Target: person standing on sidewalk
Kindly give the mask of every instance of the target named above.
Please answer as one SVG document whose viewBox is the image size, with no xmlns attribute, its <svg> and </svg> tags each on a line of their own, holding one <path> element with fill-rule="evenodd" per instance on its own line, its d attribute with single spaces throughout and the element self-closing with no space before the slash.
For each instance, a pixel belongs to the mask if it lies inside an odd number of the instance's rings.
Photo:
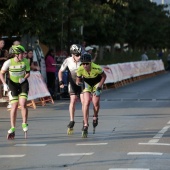
<svg viewBox="0 0 170 170">
<path fill-rule="evenodd" d="M 22 128 L 25 133 L 25 139 L 26 137 L 26 133 L 28 130 L 28 126 L 27 122 L 28 116 L 28 112 L 26 104 L 28 95 L 29 88 L 29 84 L 27 79 L 30 75 L 30 66 L 28 60 L 25 58 L 23 58 L 23 54 L 25 51 L 24 47 L 20 45 L 16 45 L 12 46 L 12 52 L 14 56 L 14 57 L 5 61 L 1 69 L 0 74 L 0 78 L 3 84 L 5 92 L 6 91 L 11 91 L 9 97 L 11 105 L 12 105 L 10 114 L 11 124 L 11 128 L 8 130 L 7 139 L 14 139 L 15 135 L 16 121 L 18 105 L 20 105 L 21 109 L 22 119 Z M 9 69 L 9 81 L 7 86 L 4 76 L 4 75 Z"/>
<path fill-rule="evenodd" d="M 47 77 L 47 86 L 50 93 L 53 99 L 56 97 L 55 94 L 56 96 L 55 92 L 55 88 L 56 72 L 56 67 L 55 54 L 54 49 L 49 49 L 49 50 L 46 55 L 45 58 L 46 69 Z"/>
<path fill-rule="evenodd" d="M 0 70 L 3 64 L 7 59 L 8 57 L 7 50 L 4 49 L 5 43 L 5 41 L 4 40 L 0 38 Z M 6 101 L 3 99 L 3 96 L 2 83 L 0 80 L 0 102 L 2 101 Z"/>
<path fill-rule="evenodd" d="M 69 72 L 69 82 L 68 89 L 70 96 L 70 103 L 69 108 L 70 118 L 70 122 L 67 127 L 68 127 L 67 134 L 69 135 L 73 133 L 73 128 L 75 123 L 74 121 L 75 107 L 76 101 L 78 96 L 80 96 L 81 103 L 83 103 L 83 100 L 81 92 L 82 92 L 82 88 L 76 84 L 76 72 L 81 63 L 80 61 L 81 51 L 82 50 L 80 45 L 76 44 L 72 44 L 74 45 L 71 45 L 70 50 L 71 57 L 66 58 L 61 66 L 59 71 L 58 74 L 60 88 L 63 89 L 64 87 L 63 77 L 63 73 L 67 68 Z"/>
<path fill-rule="evenodd" d="M 82 137 L 85 138 L 87 137 L 88 132 L 88 128 L 89 108 L 91 100 L 91 96 L 92 94 L 93 112 L 94 110 L 93 119 L 93 124 L 94 130 L 93 128 L 93 133 L 95 133 L 95 128 L 98 124 L 98 114 L 100 107 L 100 98 L 102 87 L 105 81 L 106 77 L 106 75 L 100 66 L 92 62 L 91 61 L 92 56 L 90 54 L 86 53 L 84 53 L 81 57 L 80 61 L 81 61 L 82 65 L 78 68 L 77 73 L 77 77 L 76 84 L 80 84 L 82 83 L 81 81 L 83 77 L 85 87 L 83 90 L 83 115 L 84 121 L 83 119 Z"/>
</svg>

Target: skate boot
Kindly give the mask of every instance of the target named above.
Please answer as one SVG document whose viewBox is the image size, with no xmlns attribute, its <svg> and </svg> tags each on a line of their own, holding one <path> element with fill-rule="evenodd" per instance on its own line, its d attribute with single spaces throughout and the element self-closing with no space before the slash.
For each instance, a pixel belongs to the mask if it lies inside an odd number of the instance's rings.
<svg viewBox="0 0 170 170">
<path fill-rule="evenodd" d="M 82 131 L 82 138 L 87 138 L 88 132 L 88 126 L 83 126 Z"/>
<path fill-rule="evenodd" d="M 98 117 L 94 117 L 93 115 L 93 134 L 95 134 L 95 129 L 98 124 Z"/>
<path fill-rule="evenodd" d="M 74 121 L 70 121 L 70 122 L 67 127 L 68 127 L 67 133 L 68 135 L 72 135 L 74 131 L 73 127 L 74 127 L 75 122 Z"/>
<path fill-rule="evenodd" d="M 27 137 L 28 125 L 27 123 L 22 123 L 22 128 L 24 132 L 25 138 L 26 140 Z"/>
<path fill-rule="evenodd" d="M 13 140 L 15 136 L 15 128 L 13 127 L 8 130 L 7 139 L 9 140 Z"/>
</svg>

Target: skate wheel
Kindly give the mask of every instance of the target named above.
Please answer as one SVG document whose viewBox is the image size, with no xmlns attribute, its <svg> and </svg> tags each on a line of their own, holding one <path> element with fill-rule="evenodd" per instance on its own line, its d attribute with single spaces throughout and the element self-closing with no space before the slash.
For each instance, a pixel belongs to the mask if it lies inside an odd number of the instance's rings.
<svg viewBox="0 0 170 170">
<path fill-rule="evenodd" d="M 7 134 L 7 139 L 10 140 L 14 140 L 15 134 L 16 133 L 10 133 L 12 134 Z"/>
<path fill-rule="evenodd" d="M 82 138 L 87 138 L 87 133 L 86 132 L 82 132 Z"/>
<path fill-rule="evenodd" d="M 67 134 L 68 135 L 72 135 L 74 131 L 73 129 L 69 128 L 68 127 Z"/>
<path fill-rule="evenodd" d="M 24 136 L 26 140 L 27 138 L 27 132 L 28 131 L 24 132 Z"/>
</svg>

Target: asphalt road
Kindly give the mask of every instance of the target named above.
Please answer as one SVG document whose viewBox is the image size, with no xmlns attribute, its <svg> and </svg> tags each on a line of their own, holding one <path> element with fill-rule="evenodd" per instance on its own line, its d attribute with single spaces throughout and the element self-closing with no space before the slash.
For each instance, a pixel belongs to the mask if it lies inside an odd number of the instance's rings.
<svg viewBox="0 0 170 170">
<path fill-rule="evenodd" d="M 102 93 L 101 100 L 101 107 L 99 115 L 99 124 L 96 130 L 96 134 L 93 134 L 92 121 L 93 109 L 90 105 L 89 136 L 85 139 L 81 138 L 82 118 L 81 104 L 78 101 L 76 108 L 74 134 L 69 137 L 66 133 L 69 120 L 69 114 L 68 110 L 69 100 L 63 100 L 55 101 L 55 105 L 49 103 L 43 107 L 39 105 L 37 109 L 29 108 L 29 126 L 28 139 L 24 139 L 24 135 L 21 129 L 21 115 L 19 110 L 18 115 L 15 140 L 9 142 L 6 138 L 6 134 L 9 127 L 9 113 L 4 106 L 0 108 L 0 170 L 54 170 L 115 170 L 170 170 L 170 111 L 170 72 L 147 79 L 138 81 L 119 88 L 106 90 Z"/>
</svg>

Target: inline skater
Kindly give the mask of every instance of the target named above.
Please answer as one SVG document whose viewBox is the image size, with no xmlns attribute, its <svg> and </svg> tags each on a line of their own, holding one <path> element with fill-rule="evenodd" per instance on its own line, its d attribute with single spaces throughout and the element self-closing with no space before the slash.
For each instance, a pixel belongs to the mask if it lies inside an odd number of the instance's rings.
<svg viewBox="0 0 170 170">
<path fill-rule="evenodd" d="M 89 109 L 91 99 L 91 95 L 92 95 L 93 111 L 94 111 L 93 120 L 93 133 L 95 133 L 95 128 L 98 124 L 98 114 L 100 107 L 100 96 L 103 84 L 104 84 L 106 77 L 106 75 L 100 66 L 92 62 L 91 61 L 92 56 L 90 54 L 86 53 L 85 53 L 80 57 L 81 65 L 77 71 L 77 78 L 76 82 L 77 84 L 81 84 L 81 80 L 83 76 L 83 78 L 85 87 L 83 91 L 83 119 L 84 117 L 82 132 L 82 137 L 85 138 L 87 137 L 88 131 L 88 127 Z"/>
<path fill-rule="evenodd" d="M 27 79 L 30 75 L 30 66 L 28 60 L 25 58 L 23 58 L 23 54 L 25 51 L 24 47 L 20 45 L 13 45 L 12 48 L 12 54 L 14 55 L 13 58 L 9 59 L 5 61 L 1 69 L 0 74 L 0 78 L 3 84 L 5 92 L 6 91 L 11 91 L 9 97 L 11 105 L 10 117 L 11 123 L 11 128 L 8 130 L 7 139 L 14 139 L 15 135 L 16 121 L 18 104 L 21 108 L 22 120 L 22 128 L 25 134 L 25 138 L 27 137 L 26 134 L 28 130 L 27 117 L 28 119 L 28 112 L 26 104 L 29 88 L 29 84 Z M 9 79 L 8 86 L 5 81 L 4 75 L 9 69 Z"/>
<path fill-rule="evenodd" d="M 67 134 L 70 135 L 74 133 L 73 129 L 75 122 L 74 120 L 75 108 L 76 101 L 78 96 L 80 96 L 81 103 L 83 103 L 82 99 L 83 99 L 81 92 L 82 92 L 82 88 L 76 84 L 76 72 L 81 63 L 80 61 L 81 51 L 82 50 L 80 45 L 76 44 L 72 44 L 74 45 L 71 45 L 70 50 L 71 57 L 69 57 L 64 60 L 58 73 L 59 83 L 61 89 L 64 88 L 64 83 L 62 79 L 63 77 L 63 73 L 67 68 L 69 72 L 69 82 L 68 89 L 70 97 L 69 111 L 70 117 L 70 121 L 68 125 Z"/>
</svg>

